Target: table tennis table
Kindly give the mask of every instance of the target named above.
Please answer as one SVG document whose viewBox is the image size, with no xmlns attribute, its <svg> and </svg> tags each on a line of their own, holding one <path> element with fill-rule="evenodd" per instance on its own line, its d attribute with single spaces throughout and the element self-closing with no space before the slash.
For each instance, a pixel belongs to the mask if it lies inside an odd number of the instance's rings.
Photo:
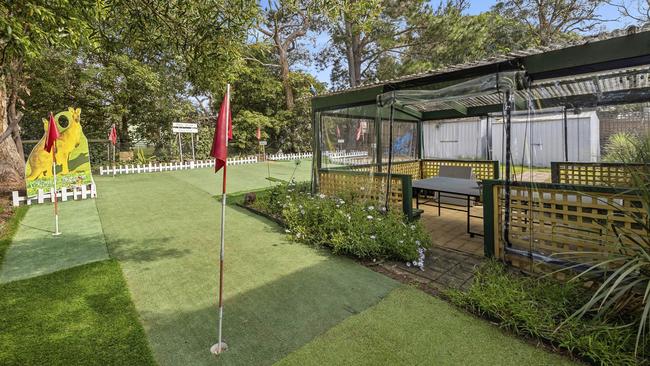
<svg viewBox="0 0 650 366">
<path fill-rule="evenodd" d="M 472 200 L 477 201 L 481 199 L 482 191 L 476 180 L 436 176 L 431 178 L 418 180 L 413 181 L 412 186 L 417 208 L 421 205 L 438 206 L 438 216 L 441 216 L 441 208 L 463 212 L 467 212 L 467 232 L 471 237 L 478 236 L 483 236 L 483 233 L 471 232 L 470 222 L 471 218 L 482 218 L 482 216 L 472 215 L 470 210 Z M 466 205 L 465 209 L 457 208 L 458 206 L 452 207 L 441 205 L 442 197 L 461 199 L 465 198 Z M 436 205 L 427 204 L 432 199 L 426 199 L 420 202 L 420 194 L 424 194 L 425 197 L 438 196 Z"/>
</svg>

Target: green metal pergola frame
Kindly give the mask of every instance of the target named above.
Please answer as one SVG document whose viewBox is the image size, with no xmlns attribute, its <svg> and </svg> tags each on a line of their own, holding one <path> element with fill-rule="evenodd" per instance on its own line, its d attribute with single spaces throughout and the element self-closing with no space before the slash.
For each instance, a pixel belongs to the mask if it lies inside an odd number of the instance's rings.
<svg viewBox="0 0 650 366">
<path fill-rule="evenodd" d="M 355 117 L 354 108 L 376 108 L 378 96 L 387 92 L 403 90 L 437 90 L 469 80 L 491 74 L 512 71 L 525 71 L 530 82 L 541 81 L 608 71 L 650 64 L 650 30 L 637 33 L 579 44 L 543 52 L 522 52 L 522 56 L 511 56 L 502 58 L 492 62 L 483 62 L 468 66 L 450 68 L 445 71 L 404 78 L 379 84 L 359 87 L 312 98 L 313 163 L 312 184 L 317 187 L 318 171 L 322 167 L 321 154 L 321 115 L 334 113 L 338 110 L 347 109 L 344 116 L 352 118 L 369 118 L 368 113 L 360 113 Z M 503 110 L 503 103 L 494 103 L 480 106 L 431 111 L 420 111 L 401 106 L 395 105 L 395 120 L 417 123 L 418 141 L 417 158 L 421 160 L 423 147 L 422 136 L 422 122 L 443 119 L 486 116 Z M 604 101 L 600 95 L 587 95 L 565 96 L 545 99 L 543 107 L 557 106 L 592 107 L 603 105 L 644 102 L 649 100 L 650 88 L 636 89 L 632 92 L 611 92 Z M 382 117 L 374 114 L 377 149 L 376 161 L 381 165 L 383 148 L 381 138 Z M 520 105 L 526 102 L 515 96 L 514 105 Z"/>
</svg>

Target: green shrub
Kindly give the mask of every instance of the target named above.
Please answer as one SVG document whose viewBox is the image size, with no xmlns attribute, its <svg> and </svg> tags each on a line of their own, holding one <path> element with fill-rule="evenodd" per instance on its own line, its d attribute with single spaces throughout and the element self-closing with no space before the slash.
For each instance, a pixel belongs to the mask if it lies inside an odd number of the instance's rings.
<svg viewBox="0 0 650 366">
<path fill-rule="evenodd" d="M 497 321 L 500 326 L 516 333 L 544 339 L 575 354 L 602 365 L 628 365 L 647 364 L 647 360 L 637 359 L 634 354 L 635 348 L 636 329 L 627 325 L 630 320 L 613 317 L 598 319 L 585 317 L 577 318 L 570 316 L 591 297 L 590 292 L 575 283 L 560 283 L 547 278 L 524 277 L 509 273 L 503 265 L 497 262 L 489 262 L 476 272 L 474 283 L 467 292 L 449 290 L 447 294 L 453 303 L 463 307 L 474 313 Z"/>
<path fill-rule="evenodd" d="M 614 162 L 635 163 L 640 162 L 639 157 L 641 153 L 639 150 L 640 146 L 640 138 L 633 134 L 625 132 L 620 132 L 610 136 L 605 146 L 605 153 L 603 156 L 603 161 L 610 162 Z"/>
<path fill-rule="evenodd" d="M 266 192 L 259 194 L 254 204 L 255 208 L 275 217 L 285 223 L 287 233 L 296 241 L 313 246 L 331 248 L 334 253 L 349 255 L 365 259 L 374 259 L 389 258 L 408 261 L 410 265 L 424 267 L 424 249 L 430 245 L 430 238 L 419 223 L 407 223 L 401 212 L 392 211 L 386 212 L 375 203 L 350 201 L 336 197 L 327 197 L 323 195 L 310 195 L 308 185 L 291 183 L 277 186 Z"/>
</svg>

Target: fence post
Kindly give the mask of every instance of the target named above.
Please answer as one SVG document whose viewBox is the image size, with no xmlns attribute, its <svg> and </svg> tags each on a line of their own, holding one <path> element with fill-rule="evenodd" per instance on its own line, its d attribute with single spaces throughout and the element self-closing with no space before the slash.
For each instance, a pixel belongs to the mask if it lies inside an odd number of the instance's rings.
<svg viewBox="0 0 650 366">
<path fill-rule="evenodd" d="M 495 217 L 495 213 L 498 214 L 497 210 L 498 204 L 495 200 L 495 190 L 499 181 L 495 180 L 483 180 L 482 183 L 483 214 L 484 234 L 484 253 L 486 257 L 494 257 L 496 253 L 495 248 L 495 222 L 498 222 L 498 217 Z"/>
<path fill-rule="evenodd" d="M 19 192 L 17 191 L 13 191 L 12 194 L 12 198 L 13 206 L 15 207 L 19 206 L 20 202 Z"/>
</svg>

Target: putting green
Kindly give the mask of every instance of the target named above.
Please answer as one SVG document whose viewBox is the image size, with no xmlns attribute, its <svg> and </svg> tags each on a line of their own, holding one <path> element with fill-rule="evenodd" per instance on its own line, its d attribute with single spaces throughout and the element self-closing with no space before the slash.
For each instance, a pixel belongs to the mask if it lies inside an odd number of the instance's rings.
<svg viewBox="0 0 650 366">
<path fill-rule="evenodd" d="M 293 161 L 271 161 L 262 163 L 228 166 L 228 193 L 248 191 L 266 188 L 278 183 L 275 183 L 265 178 L 269 177 L 269 170 L 272 178 L 288 181 L 293 177 L 298 181 L 310 181 L 311 160 L 300 160 L 299 166 Z M 213 195 L 220 195 L 222 192 L 222 184 L 221 173 L 215 176 L 213 168 L 166 172 L 165 173 L 173 176 L 178 179 L 188 183 Z"/>
<path fill-rule="evenodd" d="M 402 287 L 393 291 L 377 305 L 356 316 L 348 318 L 304 347 L 278 362 L 276 366 L 305 365 L 489 365 L 575 365 L 570 360 L 532 346 L 519 339 L 507 335 L 495 327 L 462 312 L 441 300 L 410 287 Z"/>
<path fill-rule="evenodd" d="M 120 262 L 136 308 L 139 313 L 157 362 L 162 365 L 212 365 L 216 362 L 208 350 L 217 338 L 217 307 L 219 218 L 220 208 L 209 187 L 216 186 L 219 176 L 201 171 L 189 171 L 176 174 L 149 174 L 97 178 L 99 196 L 97 204 L 110 254 Z M 227 210 L 225 305 L 224 336 L 231 349 L 220 357 L 220 364 L 258 365 L 271 364 L 297 349 L 342 320 L 375 304 L 398 284 L 347 259 L 333 256 L 299 244 L 290 244 L 276 225 L 241 209 L 230 206 Z M 249 170 L 232 167 L 229 171 L 230 190 L 237 191 L 253 186 L 252 181 L 264 182 L 264 178 L 252 178 Z M 202 175 L 206 178 L 198 186 L 188 183 Z"/>
<path fill-rule="evenodd" d="M 0 283 L 4 283 L 33 277 L 92 262 L 109 259 L 96 206 L 94 200 L 82 200 L 73 202 L 59 202 L 61 236 L 53 236 L 54 227 L 53 212 L 53 206 L 49 204 L 36 205 L 30 208 L 21 222 L 3 261 L 0 271 Z"/>
</svg>

